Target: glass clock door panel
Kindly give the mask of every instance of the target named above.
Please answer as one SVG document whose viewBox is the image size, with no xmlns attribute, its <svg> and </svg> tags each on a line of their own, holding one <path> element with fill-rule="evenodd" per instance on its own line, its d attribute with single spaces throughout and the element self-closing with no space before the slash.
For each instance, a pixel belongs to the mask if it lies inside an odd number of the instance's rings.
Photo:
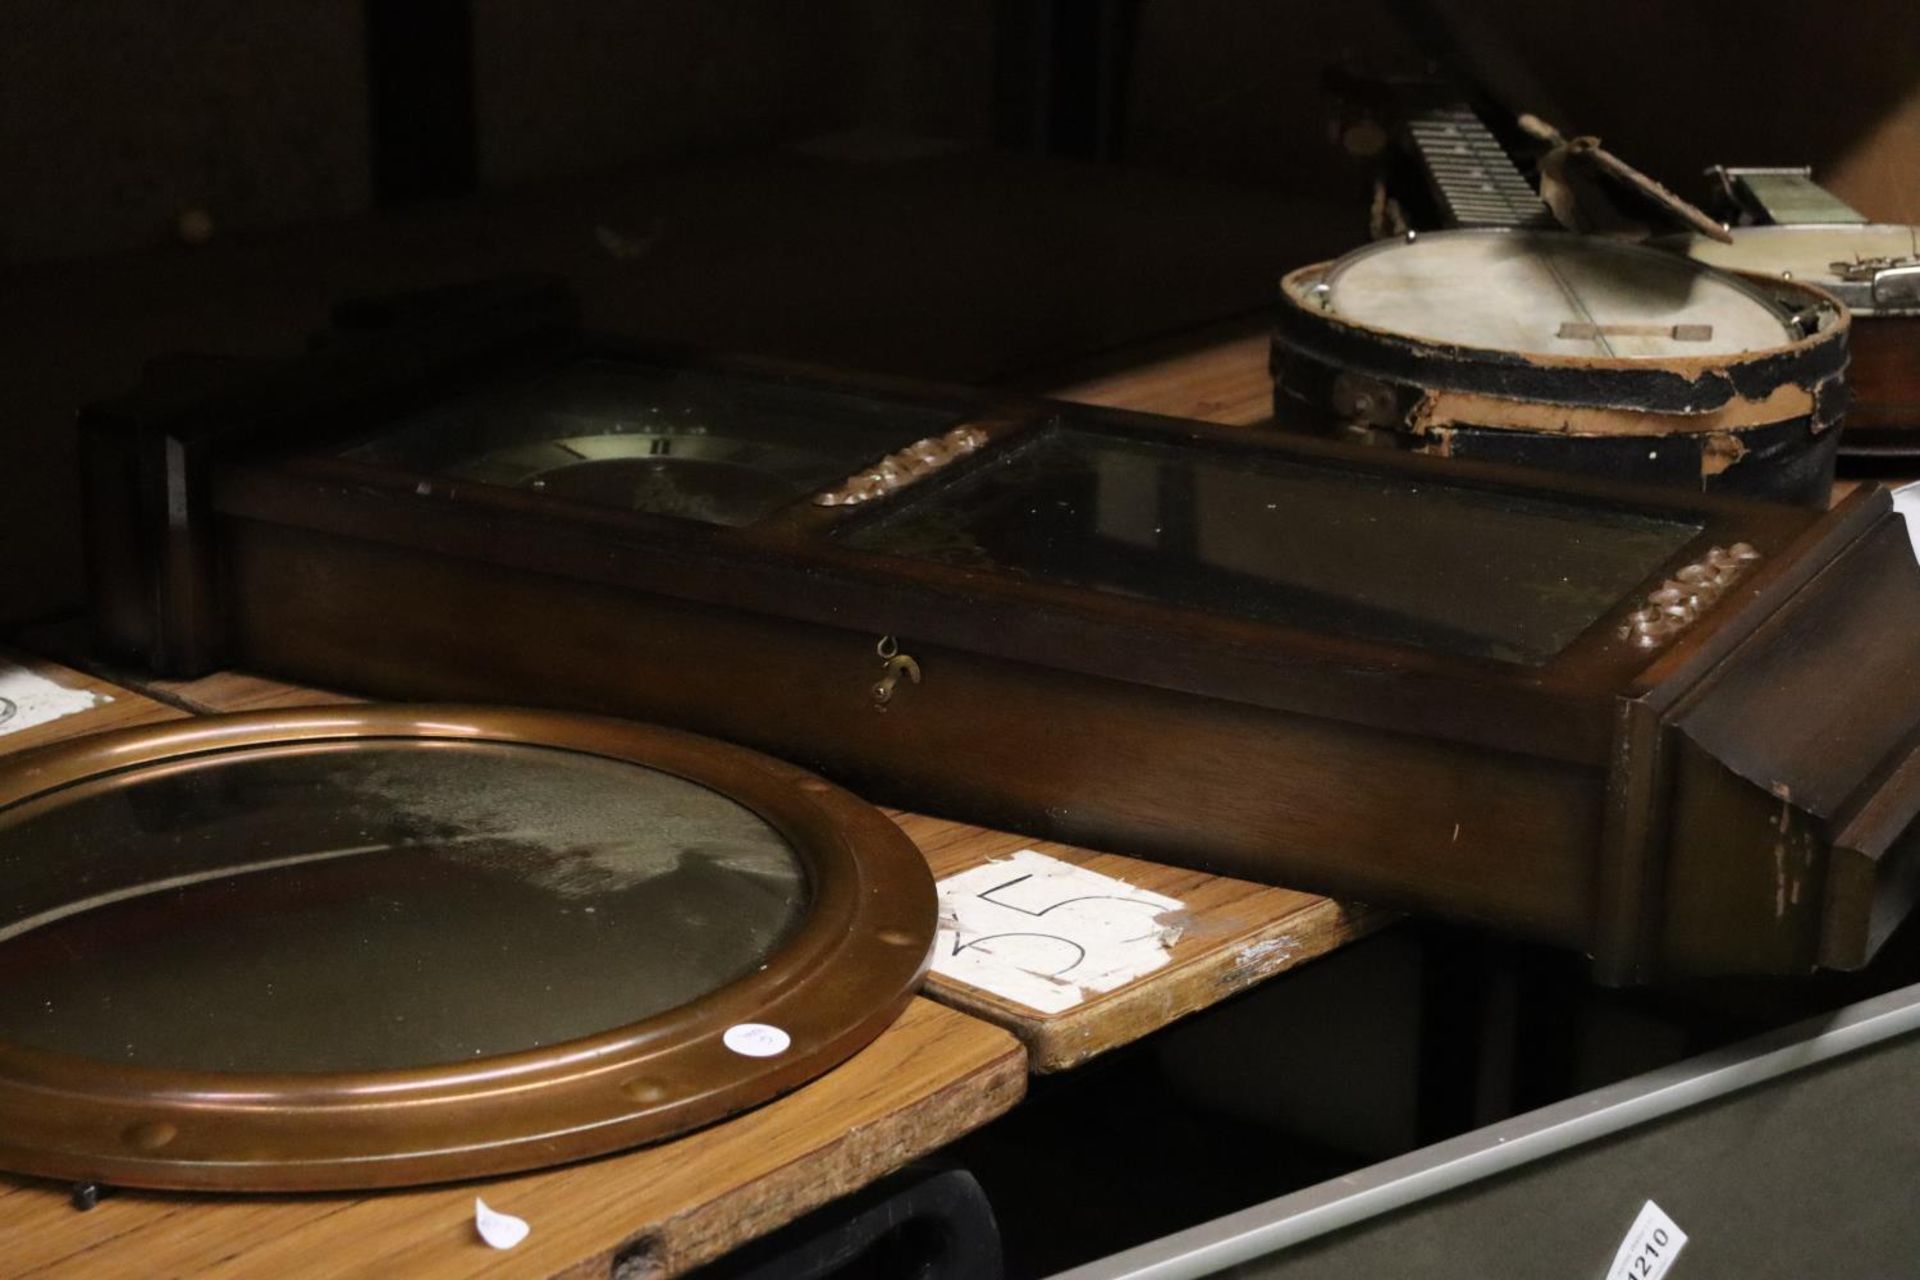
<svg viewBox="0 0 1920 1280">
<path fill-rule="evenodd" d="M 1060 426 L 948 483 L 904 494 L 890 510 L 850 526 L 840 536 L 849 546 L 880 553 L 983 567 L 1191 608 L 1512 662 L 1539 663 L 1556 654 L 1701 531 L 1697 522 L 1427 479 L 1305 464 Z"/>
<path fill-rule="evenodd" d="M 454 479 L 537 492 L 573 502 L 731 526 L 747 524 L 852 474 L 863 466 L 916 440 L 939 434 L 962 420 L 959 411 L 790 385 L 767 379 L 661 370 L 594 358 L 517 385 L 478 392 L 401 421 L 376 439 L 359 442 L 343 454 L 351 459 Z"/>
</svg>

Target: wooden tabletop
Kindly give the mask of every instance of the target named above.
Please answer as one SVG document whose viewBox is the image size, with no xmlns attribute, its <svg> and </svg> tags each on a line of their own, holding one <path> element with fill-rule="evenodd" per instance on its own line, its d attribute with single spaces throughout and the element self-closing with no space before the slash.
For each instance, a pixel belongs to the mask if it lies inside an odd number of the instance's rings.
<svg viewBox="0 0 1920 1280">
<path fill-rule="evenodd" d="M 1273 383 L 1268 368 L 1272 316 L 1264 311 L 1259 314 L 1214 324 L 1099 357 L 1047 379 L 1041 390 L 1059 399 L 1233 425 L 1251 425 L 1267 421 L 1273 414 Z"/>
<path fill-rule="evenodd" d="M 7 1277 L 368 1277 L 650 1277 L 675 1275 L 723 1254 L 933 1150 L 1010 1108 L 1022 1094 L 1025 1072 L 1018 1046 L 1004 1033 L 927 1000 L 915 1000 L 891 1029 L 845 1064 L 796 1092 L 695 1135 L 616 1156 L 509 1178 L 358 1196 L 223 1196 L 117 1191 L 86 1213 L 72 1207 L 67 1187 L 0 1177 L 0 1254 Z M 516 1249 L 495 1251 L 477 1238 L 474 1197 L 529 1222 L 532 1232 Z"/>
<path fill-rule="evenodd" d="M 1165 866 L 1150 861 L 1016 836 L 925 816 L 895 812 L 893 816 L 920 848 L 940 881 L 1026 848 L 1112 878 L 1131 888 L 1174 899 L 1182 905 L 1158 918 L 1169 935 L 1165 965 L 1063 1010 L 1048 1011 L 935 971 L 923 990 L 933 998 L 1012 1031 L 1025 1043 L 1033 1070 L 1043 1073 L 1071 1068 L 1358 939 L 1398 917 L 1392 913 L 1300 892 Z"/>
</svg>

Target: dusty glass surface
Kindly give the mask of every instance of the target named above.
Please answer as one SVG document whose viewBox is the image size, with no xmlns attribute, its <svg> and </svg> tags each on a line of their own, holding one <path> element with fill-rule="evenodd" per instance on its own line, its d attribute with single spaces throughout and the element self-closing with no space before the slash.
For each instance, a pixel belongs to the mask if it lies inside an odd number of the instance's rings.
<svg viewBox="0 0 1920 1280">
<path fill-rule="evenodd" d="M 1537 663 L 1557 653 L 1699 532 L 1699 523 L 1419 479 L 1406 479 L 1058 427 L 1004 457 L 988 460 L 946 484 L 916 488 L 870 520 L 856 522 L 839 535 L 848 545 L 885 554 L 985 567 L 1208 611 L 1506 661 Z"/>
<path fill-rule="evenodd" d="M 655 769 L 539 746 L 397 740 L 225 753 L 135 772 L 122 785 L 52 794 L 0 817 L 0 1040 L 131 1064 L 226 1071 L 340 1071 L 444 1064 L 557 1043 L 635 1022 L 752 973 L 806 915 L 805 871 L 783 838 L 754 813 L 715 792 Z"/>
<path fill-rule="evenodd" d="M 960 413 L 751 378 L 656 369 L 591 359 L 524 383 L 481 391 L 404 420 L 343 452 L 346 457 L 419 473 L 526 490 L 591 505 L 680 517 L 706 523 L 740 526 L 839 481 L 894 450 L 959 423 Z"/>
</svg>

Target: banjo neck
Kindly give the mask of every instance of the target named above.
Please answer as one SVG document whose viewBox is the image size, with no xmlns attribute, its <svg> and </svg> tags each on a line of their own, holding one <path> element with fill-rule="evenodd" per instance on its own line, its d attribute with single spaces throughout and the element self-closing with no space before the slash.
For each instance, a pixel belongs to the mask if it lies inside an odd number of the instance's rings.
<svg viewBox="0 0 1920 1280">
<path fill-rule="evenodd" d="M 1708 169 L 1708 175 L 1718 186 L 1725 200 L 1754 223 L 1801 225 L 1864 225 L 1870 220 L 1814 180 L 1809 167 L 1734 167 L 1717 165 Z"/>
<path fill-rule="evenodd" d="M 1475 113 L 1461 104 L 1428 108 L 1411 115 L 1406 122 L 1408 136 L 1449 228 L 1550 228 L 1556 225 L 1548 209 L 1500 143 Z"/>
</svg>

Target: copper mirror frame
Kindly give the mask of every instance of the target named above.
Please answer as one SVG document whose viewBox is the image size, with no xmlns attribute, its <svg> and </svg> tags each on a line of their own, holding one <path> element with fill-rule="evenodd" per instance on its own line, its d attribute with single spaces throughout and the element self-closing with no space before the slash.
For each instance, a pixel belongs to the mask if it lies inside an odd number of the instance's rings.
<svg viewBox="0 0 1920 1280">
<path fill-rule="evenodd" d="M 914 845 L 879 810 L 808 772 L 742 748 L 653 726 L 568 714 L 484 706 L 366 706 L 312 708 L 185 720 L 97 735 L 22 755 L 0 772 L 0 831 L 16 822 L 21 803 L 73 787 L 117 787 L 142 768 L 210 755 L 321 743 L 441 740 L 555 748 L 643 766 L 698 784 L 747 808 L 788 842 L 808 881 L 805 916 L 755 971 L 676 1008 L 584 1038 L 441 1066 L 331 1073 L 246 1074 L 127 1065 L 0 1040 L 0 1166 L 22 1173 L 140 1187 L 286 1191 L 391 1186 L 505 1173 L 611 1152 L 673 1135 L 766 1101 L 836 1066 L 876 1037 L 901 1011 L 925 974 L 935 929 L 936 901 L 931 874 Z M 792 1036 L 785 1051 L 757 1058 L 726 1047 L 724 1033 L 740 1024 L 773 1024 Z"/>
</svg>

